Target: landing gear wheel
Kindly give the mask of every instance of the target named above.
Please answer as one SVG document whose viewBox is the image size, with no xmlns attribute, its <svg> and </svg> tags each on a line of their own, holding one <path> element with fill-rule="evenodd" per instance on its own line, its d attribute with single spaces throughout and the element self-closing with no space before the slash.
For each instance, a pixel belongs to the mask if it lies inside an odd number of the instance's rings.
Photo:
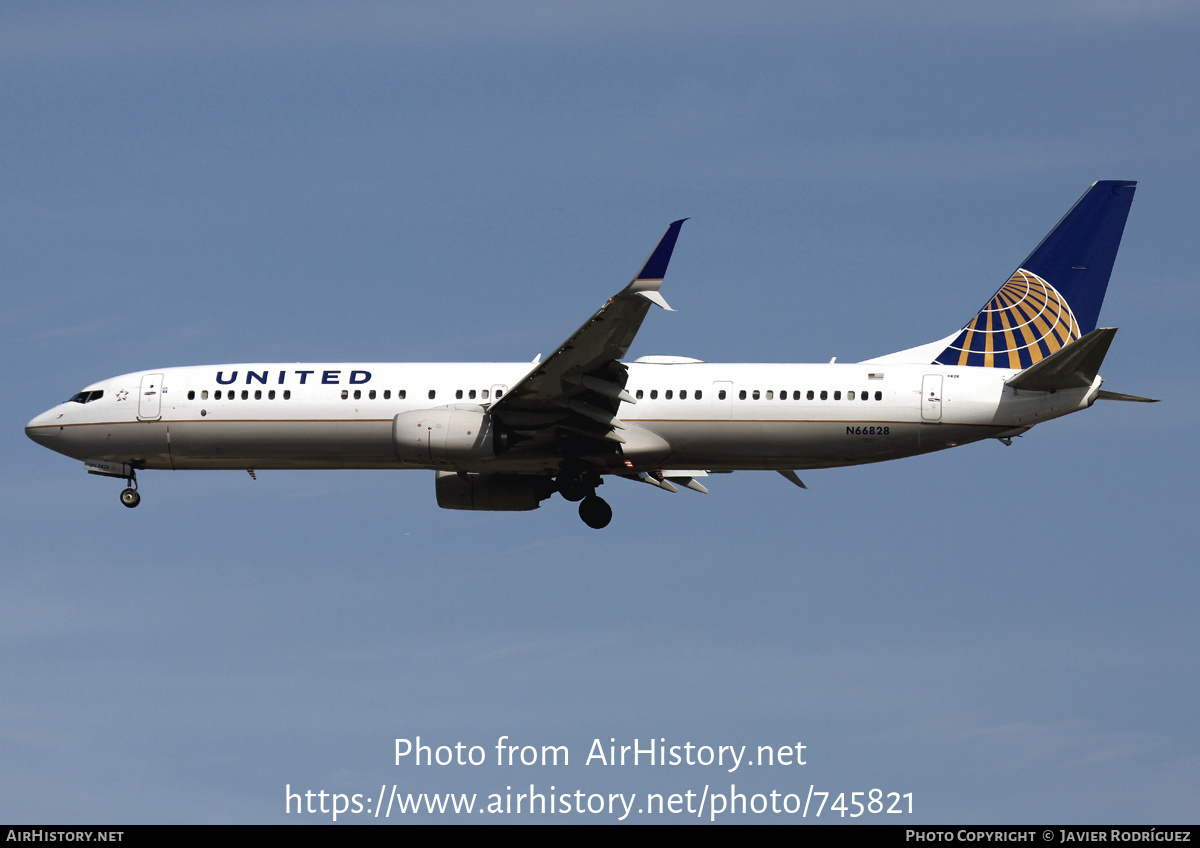
<svg viewBox="0 0 1200 848">
<path fill-rule="evenodd" d="M 595 495 L 590 495 L 582 500 L 579 507 L 580 518 L 590 527 L 594 529 L 602 529 L 610 523 L 612 516 L 612 510 L 605 500 Z"/>
<path fill-rule="evenodd" d="M 558 476 L 556 481 L 559 492 L 566 501 L 573 502 L 578 502 L 590 496 L 594 496 L 596 488 L 603 481 L 593 472 L 563 470 Z"/>
<path fill-rule="evenodd" d="M 594 493 L 594 487 L 589 487 L 583 484 L 577 483 L 564 483 L 560 485 L 560 493 L 564 499 L 570 502 L 578 502 Z"/>
<path fill-rule="evenodd" d="M 121 492 L 120 497 L 121 503 L 128 508 L 135 508 L 140 502 L 140 495 L 134 488 L 126 488 Z"/>
</svg>

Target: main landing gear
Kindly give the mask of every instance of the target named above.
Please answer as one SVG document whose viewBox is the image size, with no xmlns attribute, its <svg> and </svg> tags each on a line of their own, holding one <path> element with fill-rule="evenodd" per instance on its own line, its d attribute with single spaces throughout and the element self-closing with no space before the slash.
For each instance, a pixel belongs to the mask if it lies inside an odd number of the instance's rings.
<svg viewBox="0 0 1200 848">
<path fill-rule="evenodd" d="M 597 487 L 603 483 L 600 476 L 591 470 L 575 468 L 567 468 L 560 471 L 556 481 L 560 494 L 569 502 L 579 502 L 579 516 L 592 529 L 601 529 L 607 526 L 612 518 L 612 508 L 595 493 Z"/>
<path fill-rule="evenodd" d="M 594 529 L 602 529 L 610 523 L 612 516 L 612 510 L 605 500 L 593 494 L 584 498 L 580 503 L 578 511 L 581 519 L 590 527 Z"/>
</svg>

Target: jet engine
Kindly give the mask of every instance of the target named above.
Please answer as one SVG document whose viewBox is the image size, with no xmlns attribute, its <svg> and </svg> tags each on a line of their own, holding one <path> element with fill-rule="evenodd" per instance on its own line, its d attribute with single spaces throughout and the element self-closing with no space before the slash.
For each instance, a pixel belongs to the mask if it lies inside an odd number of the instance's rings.
<svg viewBox="0 0 1200 848">
<path fill-rule="evenodd" d="M 438 506 L 445 509 L 495 511 L 524 511 L 538 509 L 540 502 L 554 493 L 555 485 L 549 477 L 531 475 L 462 473 L 437 471 L 435 485 Z"/>
<path fill-rule="evenodd" d="M 425 466 L 452 465 L 458 462 L 490 458 L 496 455 L 494 426 L 490 415 L 480 408 L 465 408 L 442 407 L 399 413 L 393 420 L 393 439 L 396 455 L 401 461 Z"/>
</svg>

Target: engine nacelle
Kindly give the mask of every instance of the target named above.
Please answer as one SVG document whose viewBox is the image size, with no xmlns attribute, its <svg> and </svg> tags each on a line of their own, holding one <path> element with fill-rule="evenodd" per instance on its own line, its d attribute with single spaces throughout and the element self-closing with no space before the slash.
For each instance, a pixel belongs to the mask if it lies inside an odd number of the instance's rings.
<svg viewBox="0 0 1200 848">
<path fill-rule="evenodd" d="M 393 423 L 393 439 L 396 455 L 401 461 L 425 466 L 452 465 L 459 462 L 484 459 L 495 456 L 494 429 L 491 416 L 482 409 L 442 407 L 401 413 L 395 416 Z"/>
<path fill-rule="evenodd" d="M 530 475 L 502 474 L 460 474 L 455 472 L 437 471 L 435 485 L 438 506 L 445 509 L 495 511 L 524 511 L 537 509 L 541 502 L 554 492 L 554 483 L 549 477 Z"/>
</svg>

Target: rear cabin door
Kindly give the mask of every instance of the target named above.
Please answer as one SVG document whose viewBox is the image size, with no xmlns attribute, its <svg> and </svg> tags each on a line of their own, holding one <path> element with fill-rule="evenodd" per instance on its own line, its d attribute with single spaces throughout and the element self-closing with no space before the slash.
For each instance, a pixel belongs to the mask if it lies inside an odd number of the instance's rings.
<svg viewBox="0 0 1200 848">
<path fill-rule="evenodd" d="M 924 375 L 922 383 L 922 397 L 921 401 L 922 421 L 926 423 L 940 423 L 942 414 L 942 397 L 943 375 Z"/>
</svg>

